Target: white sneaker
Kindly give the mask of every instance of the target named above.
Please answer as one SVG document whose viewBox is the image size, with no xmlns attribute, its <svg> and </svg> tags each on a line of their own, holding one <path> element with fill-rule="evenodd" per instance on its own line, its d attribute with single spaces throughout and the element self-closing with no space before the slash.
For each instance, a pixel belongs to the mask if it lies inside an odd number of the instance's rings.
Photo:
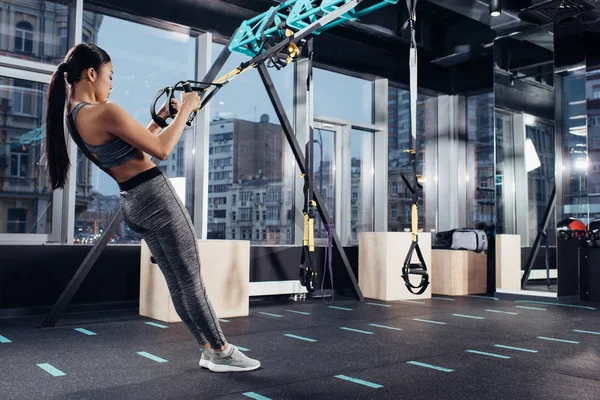
<svg viewBox="0 0 600 400">
<path fill-rule="evenodd" d="M 229 356 L 225 356 L 220 353 L 213 351 L 208 366 L 209 369 L 214 372 L 239 372 L 256 370 L 260 367 L 261 363 L 257 360 L 252 359 L 246 356 L 234 346 L 230 345 L 234 348 Z"/>
<path fill-rule="evenodd" d="M 209 348 L 204 348 L 206 349 L 203 349 L 201 358 L 199 363 L 200 367 L 205 368 L 209 368 L 210 361 L 214 352 L 213 349 Z"/>
</svg>

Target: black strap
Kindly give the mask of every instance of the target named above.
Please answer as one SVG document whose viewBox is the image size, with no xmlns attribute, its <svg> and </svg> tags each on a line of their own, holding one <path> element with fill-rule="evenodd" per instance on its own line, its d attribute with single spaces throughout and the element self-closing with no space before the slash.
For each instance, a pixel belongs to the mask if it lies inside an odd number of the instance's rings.
<svg viewBox="0 0 600 400">
<path fill-rule="evenodd" d="M 157 102 L 163 94 L 167 93 L 167 100 L 170 105 L 170 99 L 171 89 L 172 88 L 168 87 L 163 89 L 159 90 L 155 98 L 151 104 L 150 109 L 151 116 L 155 123 L 161 128 L 165 128 L 169 125 L 163 118 L 157 115 L 155 110 Z"/>
<path fill-rule="evenodd" d="M 425 291 L 429 285 L 429 278 L 425 262 L 417 242 L 412 242 L 404 263 L 402 270 L 402 276 L 405 282 L 407 289 L 412 293 L 416 295 L 420 295 L 425 292 Z M 421 281 L 418 285 L 414 285 L 410 282 L 409 277 L 410 274 L 416 274 L 421 275 Z M 415 267 L 410 263 L 413 253 L 416 249 L 418 259 L 421 263 L 421 267 Z"/>
</svg>

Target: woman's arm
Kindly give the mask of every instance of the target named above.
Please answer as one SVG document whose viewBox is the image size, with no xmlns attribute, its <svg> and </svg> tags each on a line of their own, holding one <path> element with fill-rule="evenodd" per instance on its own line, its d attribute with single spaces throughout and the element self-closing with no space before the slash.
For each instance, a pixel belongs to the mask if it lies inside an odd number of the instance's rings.
<svg viewBox="0 0 600 400">
<path fill-rule="evenodd" d="M 157 135 L 160 133 L 161 129 L 161 127 L 157 125 L 155 121 L 153 120 L 152 119 L 146 128 L 146 129 L 152 133 L 152 134 Z"/>
<path fill-rule="evenodd" d="M 158 135 L 162 128 L 152 119 L 146 128 L 153 134 Z M 161 118 L 166 121 L 170 116 L 165 102 L 157 114 Z M 177 99 L 173 98 L 171 101 L 172 106 L 178 113 L 180 108 L 180 104 Z"/>
<path fill-rule="evenodd" d="M 182 103 L 179 111 L 176 117 L 167 128 L 163 129 L 160 135 L 153 134 L 150 130 L 145 128 L 140 124 L 124 110 L 115 103 L 111 102 L 105 103 L 103 112 L 101 116 L 103 122 L 110 133 L 120 138 L 135 147 L 148 154 L 161 160 L 165 160 L 173 150 L 182 134 L 188 117 L 193 111 L 199 108 L 200 104 L 200 98 L 196 92 L 182 93 Z"/>
</svg>

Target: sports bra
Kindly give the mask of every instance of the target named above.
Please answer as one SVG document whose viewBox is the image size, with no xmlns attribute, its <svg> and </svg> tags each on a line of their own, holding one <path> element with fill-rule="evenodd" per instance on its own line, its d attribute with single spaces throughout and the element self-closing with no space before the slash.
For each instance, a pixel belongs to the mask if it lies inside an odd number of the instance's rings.
<svg viewBox="0 0 600 400">
<path fill-rule="evenodd" d="M 102 169 L 111 168 L 122 165 L 140 155 L 141 151 L 128 143 L 119 138 L 114 139 L 109 142 L 102 145 L 91 145 L 84 142 L 80 135 L 75 122 L 77 115 L 83 106 L 90 103 L 82 102 L 76 105 L 68 116 L 70 119 L 70 127 L 71 135 L 81 149 L 81 144 L 85 145 L 86 149 L 95 155 L 97 159 L 91 161 L 98 161 L 99 165 Z"/>
</svg>

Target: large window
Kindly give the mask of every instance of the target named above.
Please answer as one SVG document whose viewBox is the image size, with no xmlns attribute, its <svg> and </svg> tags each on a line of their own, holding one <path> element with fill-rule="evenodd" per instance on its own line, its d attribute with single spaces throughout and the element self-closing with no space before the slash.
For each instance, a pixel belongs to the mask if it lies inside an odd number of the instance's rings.
<svg viewBox="0 0 600 400">
<path fill-rule="evenodd" d="M 351 245 L 358 245 L 358 232 L 373 232 L 373 174 L 374 170 L 373 151 L 374 138 L 372 132 L 358 130 L 354 129 L 351 133 L 351 222 L 350 234 L 347 242 Z"/>
<path fill-rule="evenodd" d="M 353 77 L 317 68 L 313 68 L 314 104 L 314 114 L 318 116 L 323 116 L 337 118 L 348 121 L 366 124 L 373 124 L 373 85 L 371 81 Z"/>
<path fill-rule="evenodd" d="M 525 161 L 528 179 L 528 209 L 529 221 L 528 228 L 529 246 L 533 246 L 536 237 L 538 232 L 540 223 L 543 219 L 545 209 L 551 197 L 552 191 L 555 185 L 555 148 L 554 123 L 529 116 L 525 116 L 525 130 L 526 136 L 525 157 Z M 549 226 L 554 226 L 554 217 L 549 220 Z"/>
<path fill-rule="evenodd" d="M 14 45 L 15 51 L 19 52 L 32 53 L 33 49 L 33 25 L 26 21 L 21 21 L 16 24 L 15 35 L 15 41 Z"/>
<path fill-rule="evenodd" d="M 467 191 L 467 215 L 466 226 L 473 228 L 479 223 L 491 223 L 495 221 L 495 191 L 496 183 L 495 172 L 494 121 L 494 95 L 492 92 L 471 96 L 467 98 L 467 179 L 466 183 Z"/>
<path fill-rule="evenodd" d="M 209 169 L 209 204 L 207 238 L 212 239 L 235 239 L 250 240 L 252 244 L 293 244 L 294 223 L 292 218 L 294 207 L 293 184 L 294 159 L 284 134 L 260 77 L 256 71 L 250 71 L 236 78 L 216 95 L 210 104 L 211 119 L 210 126 Z M 294 65 L 290 64 L 282 70 L 270 70 L 272 79 L 289 119 L 293 121 L 293 101 Z M 230 71 L 249 58 L 237 53 L 232 53 L 221 71 L 221 75 Z M 212 62 L 216 60 L 224 46 L 215 42 L 212 46 Z"/>
<path fill-rule="evenodd" d="M 69 17 L 68 8 L 63 1 L 42 1 L 8 0 L 0 2 L 0 30 L 1 34 L 0 47 L 0 54 L 12 56 L 19 59 L 54 64 L 58 64 L 66 53 L 66 32 L 60 31 L 68 26 Z M 62 34 L 65 40 L 63 45 Z"/>
<path fill-rule="evenodd" d="M 40 83 L 14 79 L 0 76 L 0 233 L 16 233 L 49 234 L 51 229 L 52 215 L 52 194 L 48 189 L 47 171 L 42 160 L 44 153 L 44 137 L 45 105 L 47 85 Z"/>
<path fill-rule="evenodd" d="M 419 229 L 431 230 L 436 228 L 435 207 L 427 207 L 427 198 L 436 199 L 436 179 L 434 166 L 436 160 L 427 156 L 426 143 L 436 143 L 437 137 L 437 98 L 423 95 L 418 95 L 417 106 L 417 131 L 416 135 L 417 143 L 416 149 L 412 149 L 410 105 L 410 94 L 408 90 L 394 87 L 390 87 L 388 91 L 388 231 L 411 231 L 411 194 L 402 179 L 402 172 L 410 180 L 411 168 L 406 166 L 409 161 L 408 155 L 405 150 L 417 150 L 417 174 L 424 176 L 425 182 L 419 205 Z"/>
<path fill-rule="evenodd" d="M 586 72 L 587 100 L 587 113 L 590 121 L 588 131 L 588 163 L 579 163 L 580 168 L 584 166 L 587 168 L 588 178 L 589 220 L 600 218 L 600 115 L 600 95 L 596 95 L 597 89 L 600 85 L 600 70 Z"/>
<path fill-rule="evenodd" d="M 14 85 L 12 93 L 12 112 L 16 114 L 20 114 L 31 115 L 33 114 L 34 103 L 36 99 L 34 84 L 28 81 L 20 80 L 15 79 L 13 85 Z"/>
<path fill-rule="evenodd" d="M 113 80 L 113 88 L 110 99 L 122 107 L 145 127 L 150 121 L 149 105 L 158 91 L 165 87 L 174 85 L 177 81 L 194 78 L 195 64 L 195 40 L 187 36 L 85 11 L 83 20 L 94 24 L 91 34 L 94 43 L 107 51 L 112 60 L 114 73 Z M 108 226 L 119 207 L 119 191 L 116 182 L 90 162 L 79 151 L 75 214 L 75 243 L 90 243 L 97 239 Z M 179 142 L 167 160 L 161 162 L 159 167 L 169 179 L 183 178 L 185 184 L 176 183 L 176 187 L 186 187 L 185 200 L 186 207 L 191 215 L 192 205 L 189 200 L 193 186 L 191 178 L 186 175 L 186 166 L 192 163 L 193 132 L 192 128 L 187 128 Z M 112 243 L 138 243 L 140 238 L 123 223 L 111 240 Z"/>
<path fill-rule="evenodd" d="M 336 213 L 337 209 L 336 204 L 336 184 L 335 173 L 338 162 L 336 158 L 336 140 L 342 139 L 335 136 L 341 132 L 336 128 L 329 129 L 318 125 L 314 130 L 313 136 L 314 140 L 313 146 L 314 151 L 313 164 L 313 186 L 320 194 L 325 204 L 326 209 L 332 224 L 337 225 Z M 327 238 L 327 231 L 319 214 L 315 219 L 314 234 L 314 238 Z"/>
</svg>

